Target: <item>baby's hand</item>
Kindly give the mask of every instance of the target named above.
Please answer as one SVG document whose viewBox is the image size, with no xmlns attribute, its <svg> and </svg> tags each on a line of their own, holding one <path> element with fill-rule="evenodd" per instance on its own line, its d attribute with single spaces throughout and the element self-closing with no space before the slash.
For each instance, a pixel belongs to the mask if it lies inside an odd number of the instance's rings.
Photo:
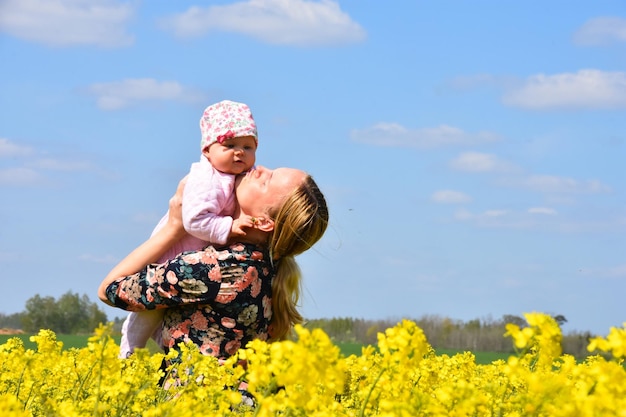
<svg viewBox="0 0 626 417">
<path fill-rule="evenodd" d="M 241 236 L 247 235 L 243 228 L 251 228 L 255 226 L 256 220 L 255 218 L 247 215 L 243 215 L 238 218 L 233 220 L 233 223 L 231 229 L 230 237 Z"/>
</svg>

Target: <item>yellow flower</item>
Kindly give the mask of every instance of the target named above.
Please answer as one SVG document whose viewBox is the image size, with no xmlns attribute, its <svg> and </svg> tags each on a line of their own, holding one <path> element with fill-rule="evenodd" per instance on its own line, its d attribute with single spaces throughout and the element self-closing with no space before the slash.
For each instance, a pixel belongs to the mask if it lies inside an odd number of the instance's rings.
<svg viewBox="0 0 626 417">
<path fill-rule="evenodd" d="M 326 417 L 343 416 L 502 416 L 623 416 L 626 409 L 626 371 L 621 361 L 624 355 L 625 329 L 612 328 L 606 338 L 593 338 L 589 348 L 602 348 L 619 360 L 610 361 L 597 354 L 580 363 L 570 356 L 560 354 L 560 329 L 549 316 L 531 312 L 527 317 L 528 327 L 507 326 L 507 333 L 521 353 L 504 361 L 479 366 L 471 352 L 437 356 L 416 323 L 404 321 L 378 335 L 379 347 L 365 346 L 360 354 L 344 357 L 324 332 L 296 327 L 297 340 L 271 343 L 255 340 L 231 358 L 221 363 L 212 357 L 202 355 L 195 345 L 181 345 L 179 354 L 150 354 L 145 348 L 124 361 L 117 358 L 119 348 L 111 338 L 111 325 L 100 326 L 84 349 L 62 349 L 53 332 L 43 331 L 32 338 L 37 344 L 37 350 L 25 349 L 20 339 L 12 338 L 0 347 L 0 415 L 10 417 L 57 415 L 76 417 L 88 416 L 135 417 L 194 417 L 204 415 L 268 417 L 278 415 Z M 160 363 L 165 357 L 172 362 L 166 390 L 158 385 Z M 255 407 L 246 406 L 239 391 L 242 381 L 248 381 L 248 391 L 254 395 Z"/>
<path fill-rule="evenodd" d="M 587 349 L 591 352 L 598 350 L 606 352 L 611 352 L 614 358 L 619 359 L 626 357 L 626 322 L 624 322 L 622 328 L 611 327 L 607 338 L 597 337 L 591 339 Z"/>
</svg>

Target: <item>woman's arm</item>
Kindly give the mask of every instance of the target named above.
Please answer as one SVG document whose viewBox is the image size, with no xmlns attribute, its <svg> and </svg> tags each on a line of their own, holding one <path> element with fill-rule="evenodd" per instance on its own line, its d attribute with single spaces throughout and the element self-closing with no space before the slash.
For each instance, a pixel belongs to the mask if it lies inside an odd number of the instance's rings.
<svg viewBox="0 0 626 417">
<path fill-rule="evenodd" d="M 106 295 L 106 289 L 110 284 L 118 279 L 138 272 L 148 265 L 155 262 L 163 254 L 176 242 L 182 238 L 186 233 L 182 225 L 181 205 L 185 179 L 183 179 L 179 184 L 175 195 L 170 199 L 169 208 L 169 218 L 167 224 L 158 232 L 134 250 L 114 267 L 104 279 L 101 283 L 98 290 L 98 297 L 104 302 L 111 305 Z"/>
</svg>

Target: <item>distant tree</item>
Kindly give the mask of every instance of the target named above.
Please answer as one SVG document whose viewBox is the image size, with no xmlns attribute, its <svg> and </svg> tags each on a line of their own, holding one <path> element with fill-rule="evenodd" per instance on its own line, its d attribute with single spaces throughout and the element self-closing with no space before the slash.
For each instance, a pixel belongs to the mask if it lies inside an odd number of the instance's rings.
<svg viewBox="0 0 626 417">
<path fill-rule="evenodd" d="M 80 296 L 71 292 L 67 292 L 57 300 L 50 296 L 42 297 L 38 294 L 26 301 L 26 310 L 23 315 L 22 322 L 22 327 L 24 331 L 33 333 L 41 329 L 49 329 L 61 334 L 86 333 L 90 333 L 97 327 L 99 323 L 108 321 L 106 315 L 95 303 L 92 303 L 86 295 Z"/>
<path fill-rule="evenodd" d="M 98 327 L 100 323 L 107 323 L 108 319 L 106 313 L 100 309 L 96 303 L 90 303 L 86 309 L 89 318 L 85 324 L 87 332 L 91 332 Z M 119 321 L 123 321 L 123 319 L 116 318 L 115 323 Z M 121 323 L 119 327 L 121 331 Z M 83 297 L 87 297 L 84 294 Z"/>
<path fill-rule="evenodd" d="M 100 310 L 94 302 L 93 304 L 85 294 L 81 296 L 68 292 L 60 297 L 57 303 L 59 314 L 61 320 L 59 333 L 67 334 L 91 332 L 101 322 L 107 322 L 106 314 Z"/>
<path fill-rule="evenodd" d="M 514 324 L 520 327 L 521 328 L 527 327 L 527 323 L 525 319 L 519 316 L 512 315 L 508 314 L 506 314 L 502 316 L 502 321 L 506 324 Z"/>
<path fill-rule="evenodd" d="M 25 313 L 22 322 L 22 327 L 25 332 L 36 332 L 40 329 L 50 329 L 56 332 L 57 331 L 60 320 L 58 316 L 58 311 L 54 297 L 49 296 L 41 297 L 38 293 L 36 295 L 27 300 L 25 306 Z"/>
<path fill-rule="evenodd" d="M 481 329 L 481 323 L 479 319 L 473 319 L 471 320 L 470 320 L 465 323 L 465 329 L 472 331 L 477 331 Z"/>
<path fill-rule="evenodd" d="M 307 321 L 305 325 L 309 328 L 320 328 L 334 341 L 338 341 L 345 342 L 354 340 L 354 327 L 355 319 L 346 317 L 346 318 L 316 319 Z"/>
<path fill-rule="evenodd" d="M 0 313 L 0 328 L 21 329 L 22 327 L 22 321 L 23 313 L 15 313 L 7 315 L 7 314 Z"/>
</svg>

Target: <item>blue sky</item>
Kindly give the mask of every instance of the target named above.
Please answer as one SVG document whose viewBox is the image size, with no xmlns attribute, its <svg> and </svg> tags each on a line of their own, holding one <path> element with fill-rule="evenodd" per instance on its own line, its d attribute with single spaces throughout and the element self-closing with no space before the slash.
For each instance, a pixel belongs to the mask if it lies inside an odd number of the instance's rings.
<svg viewBox="0 0 626 417">
<path fill-rule="evenodd" d="M 327 196 L 331 214 L 330 228 L 320 243 L 299 258 L 304 274 L 303 314 L 308 318 L 341 317 L 396 319 L 435 315 L 459 320 L 498 319 L 503 315 L 537 311 L 566 316 L 564 331 L 590 331 L 602 334 L 626 321 L 626 168 L 626 10 L 623 0 L 553 2 L 439 1 L 390 2 L 273 0 L 227 1 L 1 0 L 0 5 L 0 266 L 4 293 L 0 313 L 22 312 L 26 300 L 36 294 L 58 297 L 69 290 L 95 298 L 96 287 L 112 266 L 152 232 L 179 180 L 199 157 L 199 118 L 205 106 L 227 98 L 249 104 L 259 127 L 258 164 L 270 167 L 291 166 L 310 171 Z M 125 313 L 101 305 L 111 318 Z"/>
</svg>

